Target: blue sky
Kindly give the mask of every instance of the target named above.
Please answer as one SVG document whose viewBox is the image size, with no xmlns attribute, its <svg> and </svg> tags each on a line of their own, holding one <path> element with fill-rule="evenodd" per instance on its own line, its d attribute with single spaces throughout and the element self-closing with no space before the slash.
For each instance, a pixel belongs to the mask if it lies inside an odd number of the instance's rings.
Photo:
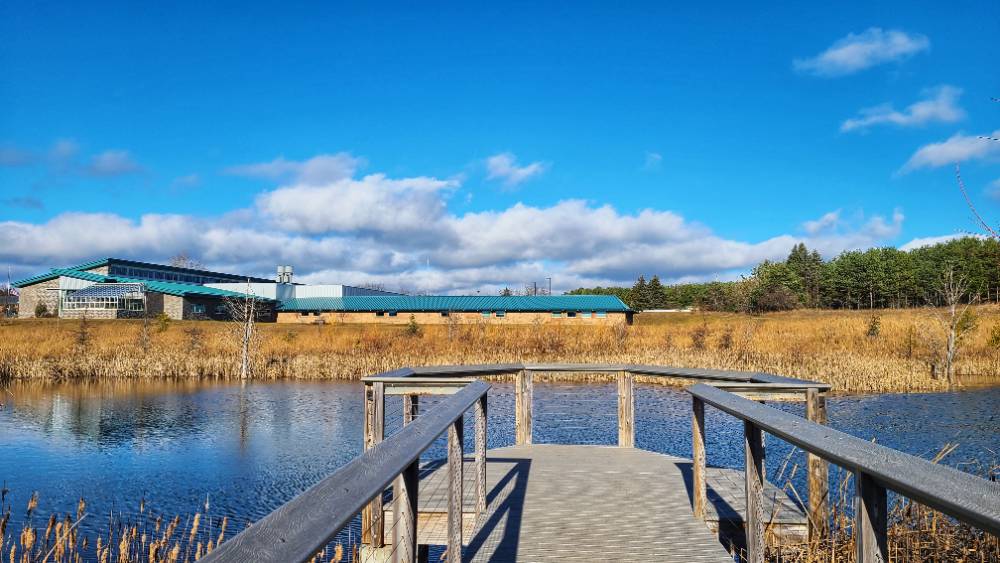
<svg viewBox="0 0 1000 563">
<path fill-rule="evenodd" d="M 954 180 L 957 161 L 970 194 L 986 217 L 1000 216 L 1000 144 L 980 137 L 1000 137 L 1000 43 L 1000 5 L 985 1 L 953 4 L 900 2 L 827 6 L 793 5 L 761 9 L 740 3 L 682 6 L 654 3 L 623 7 L 597 3 L 409 6 L 252 4 L 152 6 L 134 3 L 5 3 L 0 9 L 0 256 L 18 275 L 110 255 L 160 261 L 182 251 L 213 267 L 266 275 L 277 263 L 292 263 L 303 280 L 353 283 L 374 282 L 423 291 L 471 292 L 553 278 L 556 289 L 629 281 L 641 273 L 676 280 L 731 279 L 764 258 L 780 258 L 799 240 L 827 254 L 875 245 L 911 246 L 929 238 L 977 231 Z"/>
</svg>

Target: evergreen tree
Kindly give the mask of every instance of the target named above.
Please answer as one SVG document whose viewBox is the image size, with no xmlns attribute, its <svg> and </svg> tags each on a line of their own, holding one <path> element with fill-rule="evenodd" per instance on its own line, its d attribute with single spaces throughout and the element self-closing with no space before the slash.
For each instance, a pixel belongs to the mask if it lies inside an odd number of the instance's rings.
<svg viewBox="0 0 1000 563">
<path fill-rule="evenodd" d="M 664 292 L 664 288 L 658 276 L 654 274 L 650 280 L 646 288 L 648 294 L 649 306 L 653 309 L 662 309 L 667 308 L 666 295 Z"/>
<path fill-rule="evenodd" d="M 627 303 L 632 309 L 639 310 L 645 310 L 650 308 L 648 286 L 646 281 L 643 275 L 640 275 L 633 287 L 630 294 L 630 302 Z"/>
</svg>

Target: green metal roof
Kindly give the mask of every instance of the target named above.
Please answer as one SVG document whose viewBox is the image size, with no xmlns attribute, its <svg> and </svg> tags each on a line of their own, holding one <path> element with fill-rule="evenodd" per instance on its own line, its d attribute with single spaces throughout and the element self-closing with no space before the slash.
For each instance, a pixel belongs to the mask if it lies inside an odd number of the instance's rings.
<svg viewBox="0 0 1000 563">
<path fill-rule="evenodd" d="M 274 280 L 262 278 L 187 268 L 115 258 L 104 258 L 66 268 L 55 268 L 46 273 L 23 279 L 13 283 L 13 287 L 22 287 L 54 279 L 62 275 L 67 271 L 82 271 L 114 264 L 138 267 L 166 269 L 198 275 L 228 278 L 235 282 L 249 280 L 256 283 L 269 283 Z"/>
<path fill-rule="evenodd" d="M 283 300 L 278 309 L 282 311 L 334 311 L 357 312 L 387 311 L 408 312 L 434 312 L 445 311 L 466 312 L 495 311 L 522 312 L 599 311 L 625 312 L 630 310 L 618 297 L 607 295 L 522 296 L 353 296 L 334 298 L 320 297 Z"/>
<path fill-rule="evenodd" d="M 20 281 L 12 285 L 20 287 L 64 276 L 99 283 L 136 283 L 144 285 L 148 291 L 183 297 L 193 295 L 216 297 L 223 298 L 227 297 L 242 298 L 246 296 L 244 293 L 214 288 L 201 285 L 178 282 L 157 281 L 116 276 L 112 277 L 74 269 L 57 268 L 44 275 Z M 257 297 L 261 300 L 274 301 L 268 298 Z"/>
</svg>

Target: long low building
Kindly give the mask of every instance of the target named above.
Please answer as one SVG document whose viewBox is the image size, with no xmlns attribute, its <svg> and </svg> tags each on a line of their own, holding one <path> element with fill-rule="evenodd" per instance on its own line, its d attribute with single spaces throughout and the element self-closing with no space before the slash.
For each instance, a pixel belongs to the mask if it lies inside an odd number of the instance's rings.
<svg viewBox="0 0 1000 563">
<path fill-rule="evenodd" d="M 632 312 L 618 297 L 603 295 L 524 296 L 407 296 L 376 289 L 333 284 L 315 285 L 291 283 L 291 266 L 279 266 L 277 280 L 112 258 L 108 258 L 66 268 L 55 268 L 46 273 L 15 282 L 20 301 L 18 317 L 55 316 L 63 318 L 137 318 L 162 314 L 174 319 L 230 319 L 230 305 L 251 297 L 258 302 L 257 315 L 259 320 L 287 323 L 408 323 L 411 317 L 420 324 L 487 322 L 508 323 L 581 323 L 632 322 Z"/>
<path fill-rule="evenodd" d="M 442 324 L 454 322 L 552 323 L 581 323 L 632 322 L 632 312 L 618 297 L 607 295 L 512 296 L 380 296 L 317 297 L 289 299 L 281 302 L 277 317 L 279 323 L 409 323 L 411 318 L 419 324 Z"/>
</svg>

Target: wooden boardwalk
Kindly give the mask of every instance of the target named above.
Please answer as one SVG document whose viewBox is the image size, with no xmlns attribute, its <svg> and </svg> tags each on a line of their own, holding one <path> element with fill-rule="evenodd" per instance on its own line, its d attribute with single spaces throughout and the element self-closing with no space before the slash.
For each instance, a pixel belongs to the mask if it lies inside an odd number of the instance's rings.
<svg viewBox="0 0 1000 563">
<path fill-rule="evenodd" d="M 694 518 L 690 501 L 691 461 L 632 448 L 568 445 L 529 445 L 488 450 L 487 467 L 488 511 L 477 519 L 474 509 L 475 489 L 471 461 L 468 457 L 464 474 L 464 561 L 593 561 L 597 560 L 717 562 L 733 561 L 716 532 L 721 514 L 724 532 L 742 526 L 744 499 L 741 471 L 708 469 L 709 525 Z M 446 468 L 439 460 L 422 464 L 420 485 L 418 543 L 446 544 L 447 499 Z M 765 490 L 767 514 L 775 514 L 774 520 L 805 528 L 804 512 L 772 485 Z M 392 510 L 387 510 L 386 530 L 392 530 Z"/>
</svg>

